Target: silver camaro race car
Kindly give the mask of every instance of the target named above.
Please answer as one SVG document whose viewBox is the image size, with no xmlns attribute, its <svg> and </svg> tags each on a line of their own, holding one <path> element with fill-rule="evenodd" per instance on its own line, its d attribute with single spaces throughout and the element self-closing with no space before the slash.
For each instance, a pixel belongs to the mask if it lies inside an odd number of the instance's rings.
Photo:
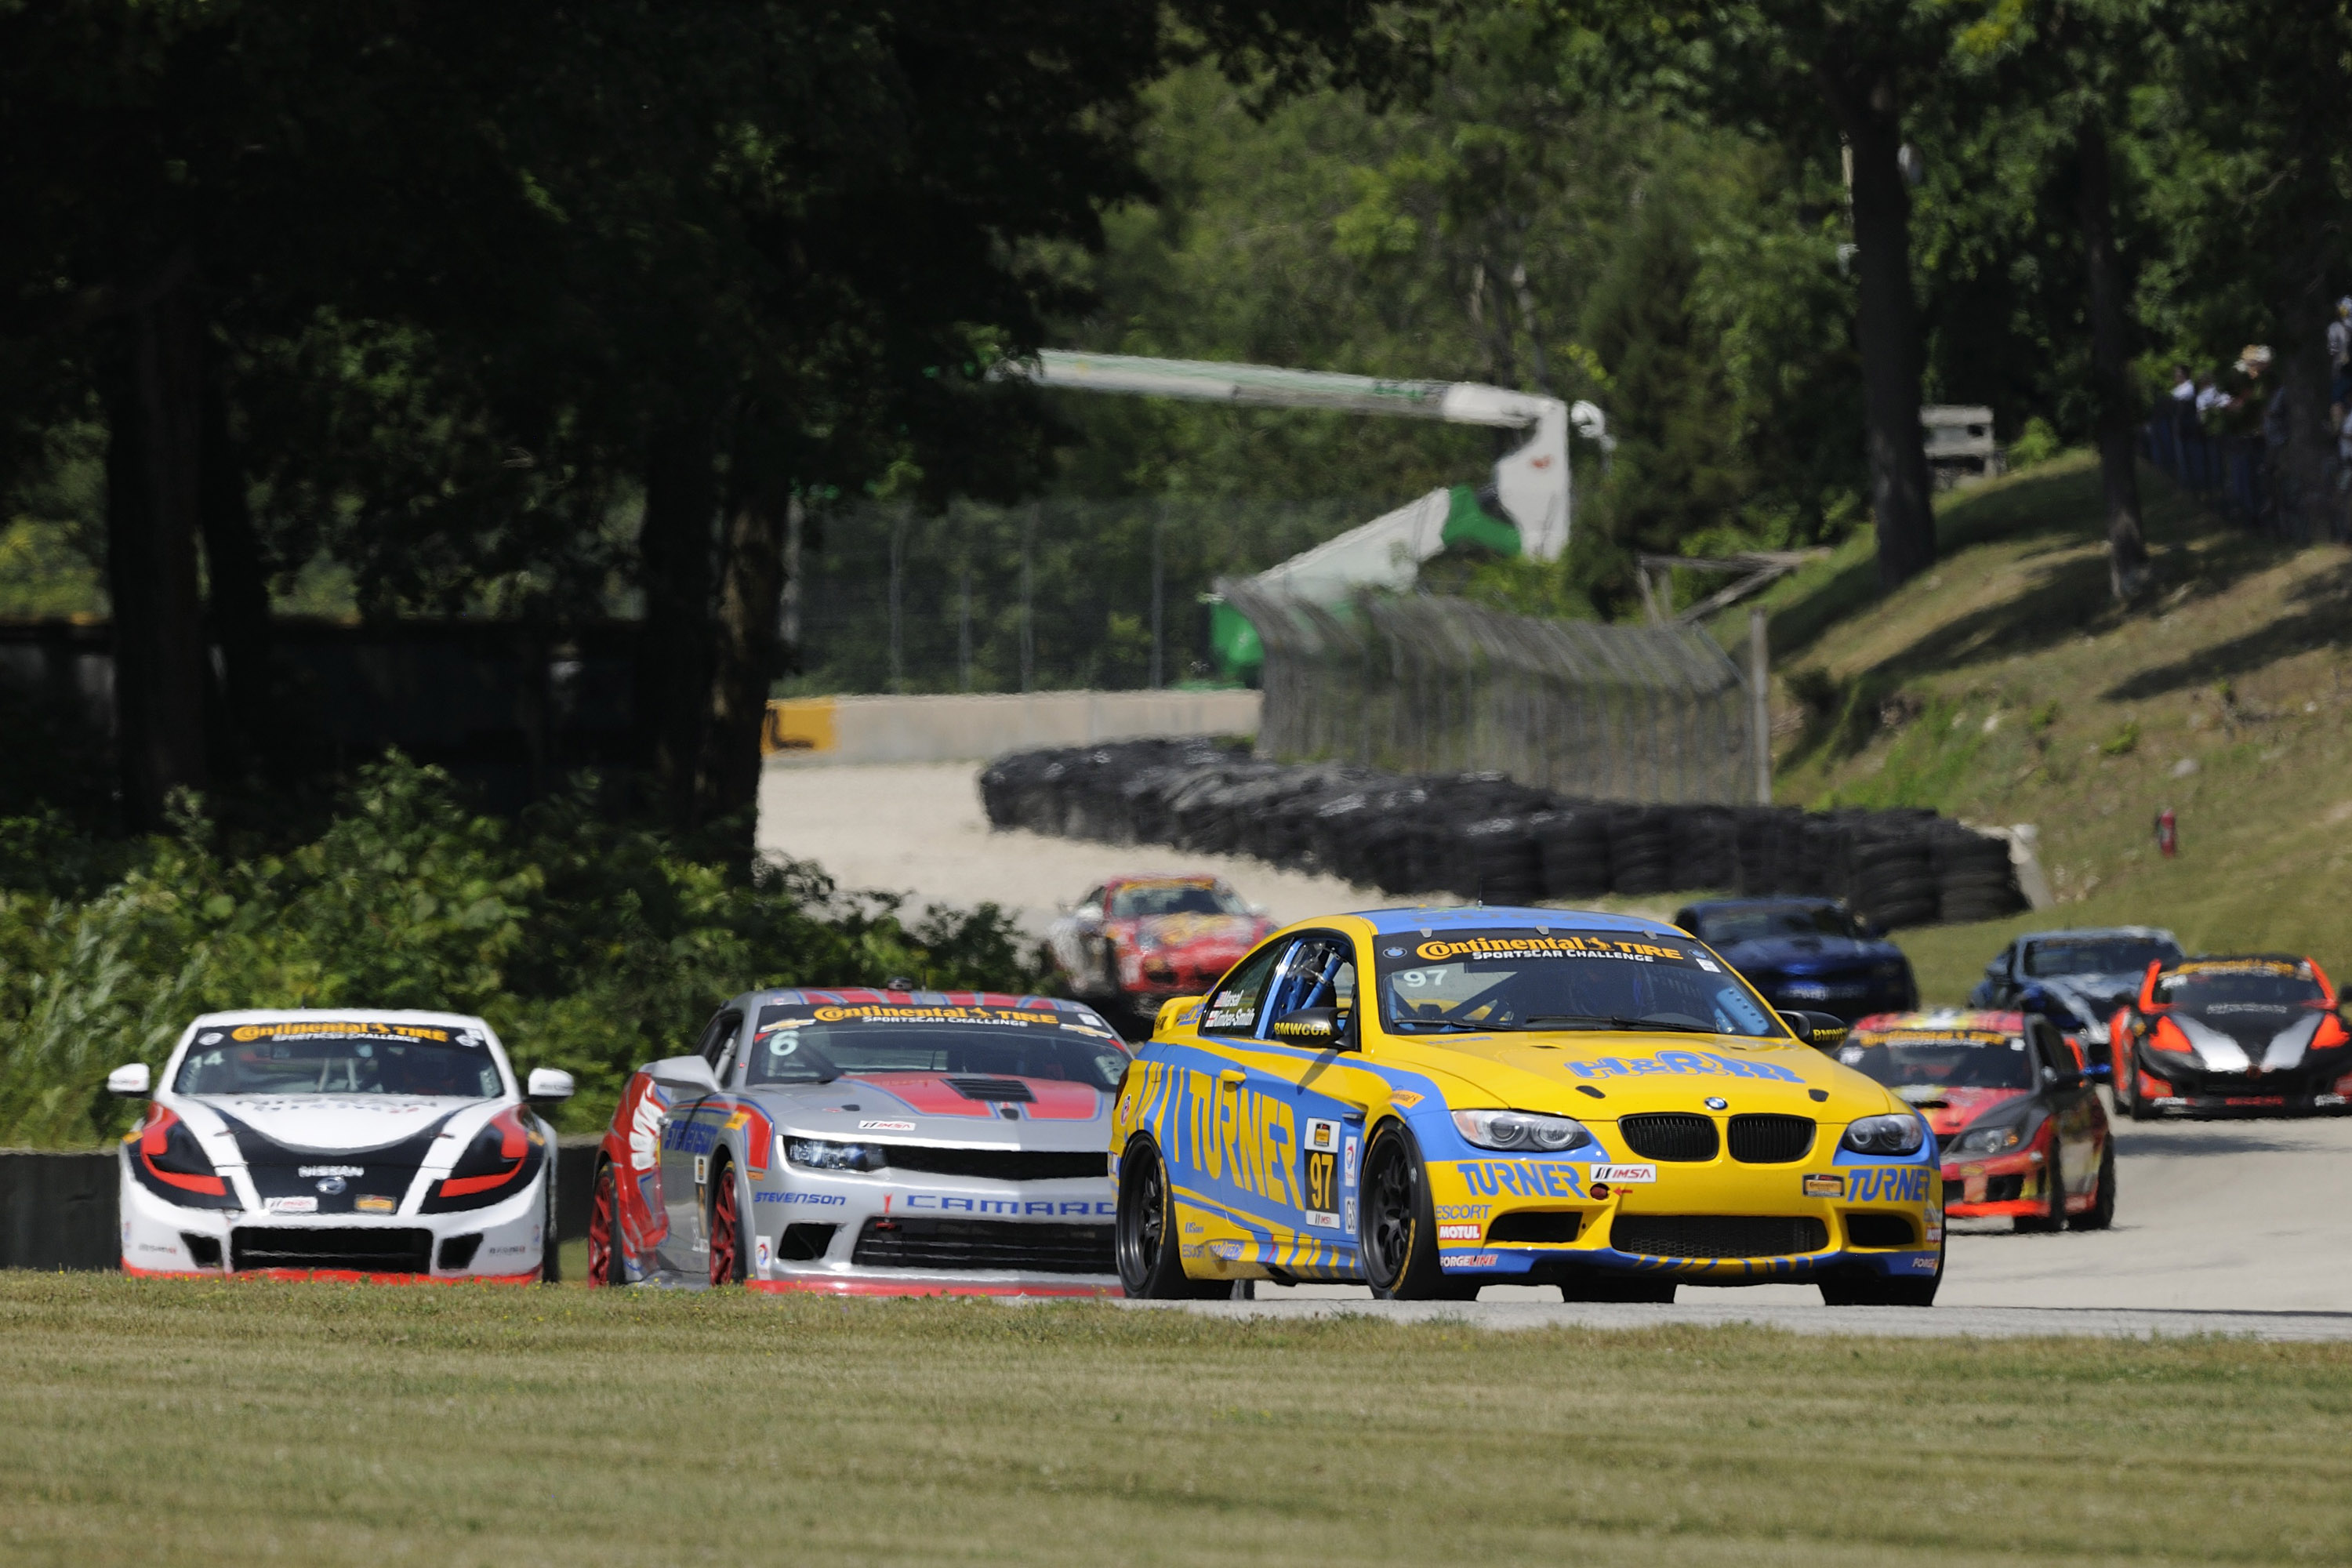
<svg viewBox="0 0 2352 1568">
<path fill-rule="evenodd" d="M 754 1289 L 869 1294 L 1116 1295 L 1113 1192 L 1107 1173 L 1110 1109 L 1129 1054 L 1103 1017 L 1078 1002 L 994 994 L 801 989 L 750 993 L 722 1008 L 706 1026 L 697 1053 L 641 1067 L 628 1081 L 596 1158 L 588 1271 L 592 1284 L 745 1285 Z"/>
<path fill-rule="evenodd" d="M 435 1011 L 240 1011 L 199 1016 L 184 1033 L 155 1087 L 143 1062 L 117 1068 L 108 1081 L 114 1094 L 150 1100 L 144 1118 L 121 1143 L 121 1268 L 128 1274 L 524 1282 L 555 1279 L 553 1228 L 555 1138 L 529 1101 L 553 1102 L 573 1092 L 570 1075 L 542 1068 L 521 1092 L 499 1039 L 480 1018 Z"/>
</svg>

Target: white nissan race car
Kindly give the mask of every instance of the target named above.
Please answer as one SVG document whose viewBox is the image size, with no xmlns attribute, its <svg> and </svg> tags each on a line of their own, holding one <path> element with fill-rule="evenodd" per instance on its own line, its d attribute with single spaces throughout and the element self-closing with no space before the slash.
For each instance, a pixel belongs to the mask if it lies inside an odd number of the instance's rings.
<svg viewBox="0 0 2352 1568">
<path fill-rule="evenodd" d="M 352 1010 L 227 1012 L 197 1017 L 174 1048 L 143 1119 L 121 1145 L 121 1268 L 137 1275 L 528 1281 L 554 1279 L 555 1137 L 530 1103 L 552 1103 L 572 1093 L 570 1074 L 538 1068 L 523 1094 L 497 1037 L 480 1018 L 445 1013 Z M 151 1098 L 149 1068 L 131 1063 L 110 1075 L 109 1090 L 127 1098 Z"/>
</svg>

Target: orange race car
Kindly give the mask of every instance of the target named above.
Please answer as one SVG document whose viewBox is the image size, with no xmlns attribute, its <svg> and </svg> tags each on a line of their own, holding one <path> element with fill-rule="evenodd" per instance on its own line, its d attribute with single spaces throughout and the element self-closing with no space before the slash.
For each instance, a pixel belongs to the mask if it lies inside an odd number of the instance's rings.
<svg viewBox="0 0 2352 1568">
<path fill-rule="evenodd" d="M 2079 1049 L 2043 1016 L 2015 1012 L 1942 1011 L 1874 1016 L 1861 1021 L 1833 1052 L 1838 1059 L 1886 1085 L 1927 1117 L 1938 1140 L 1947 1219 L 2008 1216 L 2019 1231 L 2104 1230 L 2113 1220 L 2116 1189 L 2116 1159 L 2108 1115 L 2086 1076 Z"/>
<path fill-rule="evenodd" d="M 2114 1093 L 2120 1111 L 2134 1119 L 2164 1115 L 2217 1116 L 2342 1112 L 2352 1100 L 2352 1041 L 2333 984 L 2315 960 L 2288 953 L 2180 958 L 2150 964 L 2133 1004 L 2116 1012 L 2109 1030 Z"/>
</svg>

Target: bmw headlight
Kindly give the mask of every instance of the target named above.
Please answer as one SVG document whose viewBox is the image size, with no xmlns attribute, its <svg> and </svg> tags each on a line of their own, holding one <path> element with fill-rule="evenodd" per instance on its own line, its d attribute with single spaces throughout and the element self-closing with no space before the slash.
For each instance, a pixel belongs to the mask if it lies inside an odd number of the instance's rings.
<svg viewBox="0 0 2352 1568">
<path fill-rule="evenodd" d="M 1927 1128 L 1918 1117 L 1900 1114 L 1881 1114 L 1859 1119 L 1847 1127 L 1840 1146 L 1853 1152 L 1879 1155 L 1900 1155 L 1916 1152 L 1925 1142 Z"/>
<path fill-rule="evenodd" d="M 785 1156 L 791 1164 L 816 1170 L 869 1172 L 884 1168 L 887 1163 L 887 1153 L 882 1145 L 865 1142 L 847 1142 L 802 1138 L 789 1138 L 784 1141 Z"/>
<path fill-rule="evenodd" d="M 2014 1125 L 2003 1127 L 1981 1127 L 1969 1130 L 1960 1135 L 1951 1145 L 1949 1152 L 1958 1154 L 1995 1154 L 2015 1148 L 2024 1140 L 2021 1130 Z"/>
<path fill-rule="evenodd" d="M 1506 1110 L 1480 1110 L 1453 1111 L 1453 1121 L 1463 1137 L 1475 1146 L 1503 1151 L 1556 1152 L 1575 1149 L 1591 1142 L 1591 1134 L 1580 1122 L 1567 1117 Z"/>
</svg>

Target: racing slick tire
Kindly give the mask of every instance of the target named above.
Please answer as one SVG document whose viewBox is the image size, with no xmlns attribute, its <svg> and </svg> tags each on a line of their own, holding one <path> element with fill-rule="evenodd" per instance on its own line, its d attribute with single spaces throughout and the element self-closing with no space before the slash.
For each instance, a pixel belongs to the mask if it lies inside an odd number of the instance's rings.
<svg viewBox="0 0 2352 1568">
<path fill-rule="evenodd" d="M 1360 1200 L 1359 1250 L 1366 1283 L 1377 1300 L 1475 1300 L 1478 1289 L 1476 1280 L 1447 1280 L 1440 1267 L 1433 1205 L 1422 1157 L 1411 1134 L 1398 1123 L 1390 1122 L 1375 1133 L 1366 1152 Z"/>
<path fill-rule="evenodd" d="M 1114 1231 L 1116 1259 L 1125 1296 L 1143 1300 L 1216 1300 L 1232 1298 L 1235 1292 L 1230 1280 L 1193 1280 L 1183 1272 L 1172 1191 L 1160 1152 L 1149 1137 L 1138 1137 L 1122 1156 Z"/>
<path fill-rule="evenodd" d="M 2052 1234 L 2065 1228 L 2065 1182 L 2060 1146 L 2053 1138 L 2049 1160 L 2044 1169 L 2046 1205 L 2045 1213 L 2039 1215 L 2019 1215 L 2012 1218 L 2013 1231 L 2021 1234 Z"/>
<path fill-rule="evenodd" d="M 624 1246 L 619 1212 L 617 1172 L 611 1160 L 600 1162 L 593 1187 L 585 1283 L 592 1288 L 623 1286 L 628 1282 L 622 1250 Z"/>
<path fill-rule="evenodd" d="M 1938 1290 L 1946 1259 L 1945 1246 L 1939 1241 L 1937 1250 L 1937 1266 L 1933 1274 L 1925 1278 L 1893 1278 L 1860 1272 L 1825 1277 L 1819 1281 L 1824 1306 L 1885 1306 L 1927 1308 L 1932 1306 Z"/>
<path fill-rule="evenodd" d="M 2117 1110 L 2126 1119 L 2136 1121 L 2147 1117 L 2137 1091 L 2137 1074 L 2135 1052 L 2127 1046 L 2111 1053 L 2110 1076 L 2110 1091 Z"/>
<path fill-rule="evenodd" d="M 750 1250 L 737 1184 L 730 1163 L 722 1156 L 712 1162 L 709 1204 L 709 1282 L 714 1288 L 745 1281 Z"/>
<path fill-rule="evenodd" d="M 557 1190 L 553 1171 L 550 1169 L 545 1184 L 545 1199 L 541 1234 L 542 1243 L 540 1279 L 541 1283 L 552 1285 L 562 1283 L 562 1266 L 557 1225 L 558 1218 Z"/>
<path fill-rule="evenodd" d="M 2116 1196 L 2116 1173 L 2114 1146 L 2110 1138 L 2104 1142 L 2095 1198 L 2092 1207 L 2082 1214 L 2071 1215 L 2064 1221 L 2066 1228 L 2076 1231 L 2105 1230 L 2112 1226 Z"/>
</svg>

